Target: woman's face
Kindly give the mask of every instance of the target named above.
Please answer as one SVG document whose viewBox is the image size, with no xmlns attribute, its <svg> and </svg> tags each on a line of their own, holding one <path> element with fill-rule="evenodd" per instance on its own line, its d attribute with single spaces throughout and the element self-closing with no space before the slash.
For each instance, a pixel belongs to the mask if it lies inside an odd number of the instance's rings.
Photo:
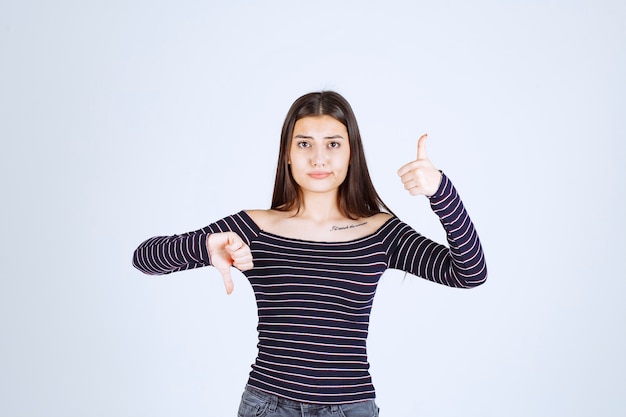
<svg viewBox="0 0 626 417">
<path fill-rule="evenodd" d="M 347 129 L 342 123 L 330 116 L 324 115 L 322 116 L 310 116 L 299 119 L 295 122 L 289 153 L 289 161 L 292 175 L 302 191 L 320 193 L 331 192 L 335 193 L 346 178 L 350 160 L 350 147 Z"/>
</svg>

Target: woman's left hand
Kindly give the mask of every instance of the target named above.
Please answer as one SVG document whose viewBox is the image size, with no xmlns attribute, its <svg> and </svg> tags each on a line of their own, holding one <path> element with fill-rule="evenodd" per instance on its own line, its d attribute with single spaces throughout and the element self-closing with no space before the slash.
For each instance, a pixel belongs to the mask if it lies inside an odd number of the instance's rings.
<svg viewBox="0 0 626 417">
<path fill-rule="evenodd" d="M 432 163 L 428 158 L 426 152 L 426 144 L 427 134 L 423 134 L 418 140 L 417 155 L 417 159 L 405 165 L 398 170 L 398 175 L 400 176 L 405 189 L 412 195 L 424 195 L 428 197 L 432 196 L 437 190 L 440 184 L 442 177 L 441 173 Z"/>
</svg>

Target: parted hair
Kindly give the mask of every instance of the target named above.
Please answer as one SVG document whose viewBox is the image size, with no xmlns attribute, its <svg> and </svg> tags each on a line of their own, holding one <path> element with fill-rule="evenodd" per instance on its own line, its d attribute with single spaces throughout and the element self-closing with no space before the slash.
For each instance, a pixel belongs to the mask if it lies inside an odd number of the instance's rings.
<svg viewBox="0 0 626 417">
<path fill-rule="evenodd" d="M 282 128 L 279 153 L 271 208 L 280 211 L 300 210 L 303 202 L 300 190 L 291 173 L 289 162 L 289 155 L 295 122 L 304 117 L 325 115 L 333 117 L 347 128 L 350 150 L 350 163 L 346 178 L 339 188 L 338 197 L 338 205 L 342 214 L 352 219 L 371 216 L 382 211 L 392 213 L 379 196 L 374 187 L 368 170 L 360 134 L 356 118 L 350 105 L 344 97 L 334 91 L 320 91 L 306 94 L 297 99 L 292 105 L 287 114 Z"/>
</svg>

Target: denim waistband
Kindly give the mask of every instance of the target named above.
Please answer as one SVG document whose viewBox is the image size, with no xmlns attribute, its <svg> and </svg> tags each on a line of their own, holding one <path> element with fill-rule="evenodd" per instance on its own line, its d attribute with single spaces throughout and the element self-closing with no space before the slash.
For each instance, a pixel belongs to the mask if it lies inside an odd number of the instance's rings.
<svg viewBox="0 0 626 417">
<path fill-rule="evenodd" d="M 310 410 L 326 408 L 335 411 L 339 409 L 338 405 L 325 404 L 309 403 L 301 402 L 289 399 L 265 392 L 249 385 L 246 385 L 245 390 L 251 394 L 259 398 L 270 402 L 274 408 L 277 406 L 288 408 L 292 408 L 300 410 L 305 407 Z"/>
</svg>

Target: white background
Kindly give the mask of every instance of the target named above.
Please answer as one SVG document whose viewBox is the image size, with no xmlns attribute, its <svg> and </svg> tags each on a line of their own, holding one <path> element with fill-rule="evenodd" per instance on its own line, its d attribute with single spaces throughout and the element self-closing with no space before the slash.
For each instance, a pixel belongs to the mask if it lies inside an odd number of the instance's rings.
<svg viewBox="0 0 626 417">
<path fill-rule="evenodd" d="M 395 171 L 414 157 L 418 135 L 429 132 L 429 158 L 454 181 L 481 235 L 491 274 L 486 285 L 471 291 L 450 289 L 391 270 L 382 278 L 373 312 L 369 345 L 372 370 L 382 416 L 622 416 L 626 414 L 625 199 L 626 7 L 622 1 L 378 1 L 227 1 L 66 1 L 0 0 L 0 234 L 0 416 L 234 416 L 255 353 L 256 313 L 250 286 L 239 273 L 234 295 L 226 296 L 218 273 L 210 267 L 163 277 L 146 277 L 131 267 L 132 251 L 149 236 L 187 232 L 239 210 L 269 207 L 281 124 L 290 104 L 304 92 L 335 89 L 351 102 L 359 120 L 374 183 L 384 199 L 403 220 L 433 239 L 443 241 L 442 229 L 424 198 L 411 198 L 402 188 Z"/>
</svg>

